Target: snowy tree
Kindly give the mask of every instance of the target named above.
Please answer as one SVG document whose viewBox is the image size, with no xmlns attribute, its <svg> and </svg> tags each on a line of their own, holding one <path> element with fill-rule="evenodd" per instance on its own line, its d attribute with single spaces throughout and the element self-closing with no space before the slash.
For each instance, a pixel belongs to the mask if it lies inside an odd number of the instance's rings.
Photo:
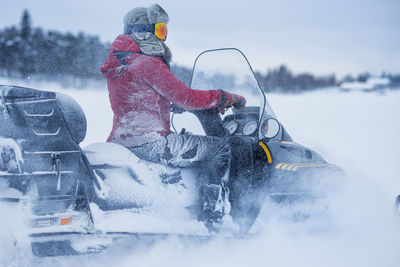
<svg viewBox="0 0 400 267">
<path fill-rule="evenodd" d="M 21 72 L 23 76 L 27 76 L 34 72 L 35 68 L 34 66 L 35 62 L 34 60 L 35 52 L 33 48 L 31 34 L 32 29 L 30 15 L 28 11 L 24 10 L 21 20 L 20 25 L 20 34 L 19 32 L 20 39 L 18 43 L 19 48 L 18 50 L 20 58 L 19 62 L 17 62 L 19 72 Z"/>
<path fill-rule="evenodd" d="M 23 13 L 21 21 L 21 36 L 22 40 L 27 40 L 31 35 L 31 28 L 32 30 L 31 24 L 31 20 L 30 15 L 28 10 L 24 10 Z"/>
</svg>

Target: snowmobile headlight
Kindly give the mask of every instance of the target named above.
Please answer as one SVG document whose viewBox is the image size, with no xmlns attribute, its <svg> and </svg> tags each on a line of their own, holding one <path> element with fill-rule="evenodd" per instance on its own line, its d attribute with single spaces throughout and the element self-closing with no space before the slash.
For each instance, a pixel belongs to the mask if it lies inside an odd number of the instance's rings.
<svg viewBox="0 0 400 267">
<path fill-rule="evenodd" d="M 276 137 L 280 131 L 280 126 L 279 122 L 275 119 L 274 118 L 270 118 L 266 120 L 261 124 L 261 132 L 263 135 L 265 137 L 269 139 Z"/>
</svg>

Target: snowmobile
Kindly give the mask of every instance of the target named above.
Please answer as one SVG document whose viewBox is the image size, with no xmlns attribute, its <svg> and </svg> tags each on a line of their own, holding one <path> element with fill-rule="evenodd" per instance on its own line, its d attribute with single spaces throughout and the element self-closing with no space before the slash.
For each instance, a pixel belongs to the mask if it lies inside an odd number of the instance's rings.
<svg viewBox="0 0 400 267">
<path fill-rule="evenodd" d="M 76 101 L 65 94 L 20 87 L 2 85 L 0 107 L 0 201 L 24 209 L 33 255 L 40 256 L 74 255 L 102 251 L 118 240 L 131 237 L 131 242 L 144 243 L 171 236 L 187 239 L 208 240 L 220 234 L 208 231 L 203 222 L 197 220 L 199 209 L 199 190 L 203 182 L 199 174 L 201 170 L 165 166 L 140 159 L 128 149 L 120 145 L 111 143 L 96 143 L 81 149 L 80 143 L 85 139 L 87 125 L 84 112 Z M 244 54 L 235 47 L 203 51 L 195 60 L 189 87 L 201 90 L 216 88 L 245 95 L 249 105 L 242 110 L 228 109 L 223 116 L 217 109 L 186 112 L 176 107 L 172 108 L 172 127 L 181 134 L 203 134 L 225 138 L 231 146 L 232 160 L 229 176 L 229 204 L 225 209 L 234 222 L 228 232 L 236 236 L 247 235 L 267 201 L 290 205 L 294 203 L 314 203 L 326 195 L 330 186 L 335 182 L 331 177 L 342 175 L 342 169 L 325 161 L 321 156 L 312 150 L 295 143 L 274 113 L 252 68 Z"/>
</svg>

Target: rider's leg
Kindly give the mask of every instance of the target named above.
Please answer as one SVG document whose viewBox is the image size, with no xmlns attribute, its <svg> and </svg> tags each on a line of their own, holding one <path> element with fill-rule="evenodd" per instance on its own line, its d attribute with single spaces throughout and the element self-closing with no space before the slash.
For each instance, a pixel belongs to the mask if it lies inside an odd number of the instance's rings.
<svg viewBox="0 0 400 267">
<path fill-rule="evenodd" d="M 225 185 L 227 184 L 229 177 L 229 171 L 231 156 L 231 152 L 229 144 L 223 139 L 215 137 L 205 136 L 171 134 L 167 136 L 167 147 L 172 156 L 167 162 L 169 165 L 183 167 L 196 166 L 199 171 L 200 175 L 204 177 L 204 184 L 201 189 L 201 214 L 199 219 L 212 223 L 218 221 L 224 216 L 225 212 L 229 213 L 229 207 L 228 192 Z"/>
<path fill-rule="evenodd" d="M 202 197 L 202 212 L 201 219 L 206 220 L 210 219 L 216 221 L 222 217 L 228 206 L 229 208 L 228 193 L 225 186 L 229 178 L 229 171 L 231 156 L 230 145 L 223 139 L 215 137 L 190 135 L 180 135 L 172 133 L 165 138 L 162 138 L 158 141 L 135 148 L 131 149 L 135 154 L 144 159 L 156 162 L 161 162 L 176 167 L 197 167 L 201 176 L 205 177 L 205 183 L 201 189 Z"/>
</svg>

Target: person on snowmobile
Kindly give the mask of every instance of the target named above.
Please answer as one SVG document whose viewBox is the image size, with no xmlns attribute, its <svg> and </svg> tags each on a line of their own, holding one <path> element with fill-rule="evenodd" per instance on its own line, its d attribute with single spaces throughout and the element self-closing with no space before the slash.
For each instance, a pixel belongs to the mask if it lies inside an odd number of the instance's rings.
<svg viewBox="0 0 400 267">
<path fill-rule="evenodd" d="M 109 55 L 101 70 L 107 80 L 110 102 L 114 114 L 112 130 L 107 141 L 117 143 L 127 147 L 140 158 L 154 162 L 166 164 L 175 167 L 184 167 L 201 168 L 202 172 L 206 172 L 208 182 L 201 189 L 202 193 L 201 214 L 198 219 L 205 221 L 207 225 L 212 225 L 216 222 L 220 222 L 224 214 L 224 206 L 226 206 L 227 193 L 224 187 L 228 180 L 231 157 L 230 145 L 223 139 L 215 137 L 171 133 L 170 128 L 170 110 L 171 102 L 181 108 L 188 110 L 211 109 L 218 108 L 222 113 L 226 107 L 244 108 L 246 101 L 244 97 L 217 89 L 208 91 L 190 89 L 170 72 L 171 52 L 165 43 L 167 32 L 168 15 L 157 3 L 148 8 L 140 7 L 132 9 L 124 17 L 124 33 L 118 36 L 111 45 Z"/>
</svg>

